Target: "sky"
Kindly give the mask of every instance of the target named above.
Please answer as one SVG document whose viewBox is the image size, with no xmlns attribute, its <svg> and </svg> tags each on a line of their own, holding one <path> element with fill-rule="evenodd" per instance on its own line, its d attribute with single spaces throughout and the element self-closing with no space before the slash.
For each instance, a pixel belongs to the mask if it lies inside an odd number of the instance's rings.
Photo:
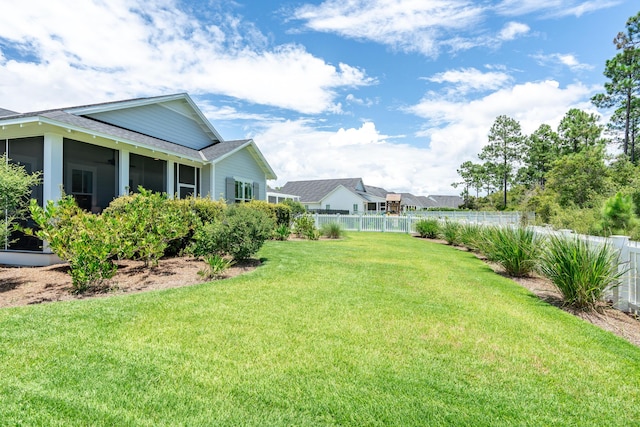
<svg viewBox="0 0 640 427">
<path fill-rule="evenodd" d="M 478 161 L 477 155 L 488 142 L 488 132 L 496 117 L 504 114 L 519 121 L 526 135 L 545 123 L 555 128 L 570 107 L 601 114 L 601 124 L 606 123 L 608 113 L 594 108 L 589 98 L 603 90 L 605 62 L 616 54 L 613 37 L 625 28 L 626 20 L 640 11 L 637 0 L 330 0 L 319 1 L 237 0 L 0 0 L 0 107 L 20 112 L 187 92 L 225 140 L 252 138 L 279 178 L 268 183 L 274 187 L 298 180 L 360 177 L 368 185 L 416 195 L 460 194 L 451 184 L 459 180 L 456 170 L 466 160 Z"/>
</svg>

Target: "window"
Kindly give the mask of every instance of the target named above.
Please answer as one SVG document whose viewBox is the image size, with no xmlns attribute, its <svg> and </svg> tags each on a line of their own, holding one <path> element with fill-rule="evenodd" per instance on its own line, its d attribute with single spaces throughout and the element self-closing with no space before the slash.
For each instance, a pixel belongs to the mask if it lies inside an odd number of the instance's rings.
<svg viewBox="0 0 640 427">
<path fill-rule="evenodd" d="M 163 193 L 167 191 L 166 184 L 167 180 L 166 161 L 131 153 L 130 155 L 129 178 L 129 191 L 136 192 L 139 186 L 151 191 Z"/>
<path fill-rule="evenodd" d="M 331 209 L 330 204 L 326 204 L 328 205 L 325 205 L 325 210 L 330 210 Z"/>
<path fill-rule="evenodd" d="M 253 199 L 253 182 L 246 180 L 241 180 L 235 179 L 235 201 L 236 203 L 249 201 Z"/>
<path fill-rule="evenodd" d="M 16 163 L 24 167 L 27 173 L 32 173 L 38 171 L 42 172 L 44 155 L 43 146 L 44 137 L 27 137 L 29 138 L 3 139 L 0 143 L 0 155 L 5 154 L 11 163 Z M 7 242 L 0 242 L 0 250 L 18 250 L 41 251 L 42 242 L 35 237 L 25 235 L 22 231 L 15 230 L 11 234 Z M 43 185 L 40 184 L 33 187 L 29 196 L 37 200 L 41 207 L 43 203 Z M 20 221 L 18 225 L 29 228 L 34 228 L 35 224 L 28 214 L 26 219 Z"/>
<path fill-rule="evenodd" d="M 356 213 L 358 212 L 358 204 L 353 204 L 353 212 Z"/>
<path fill-rule="evenodd" d="M 79 206 L 88 211 L 95 213 L 101 212 L 118 195 L 118 152 L 115 150 L 64 138 L 63 143 L 63 164 L 64 190 L 69 194 L 73 195 Z"/>
</svg>

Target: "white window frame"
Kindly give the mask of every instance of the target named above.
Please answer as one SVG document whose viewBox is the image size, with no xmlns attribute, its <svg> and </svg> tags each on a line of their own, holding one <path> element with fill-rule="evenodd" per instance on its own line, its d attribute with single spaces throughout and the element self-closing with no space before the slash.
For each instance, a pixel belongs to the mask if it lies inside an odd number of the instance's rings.
<svg viewBox="0 0 640 427">
<path fill-rule="evenodd" d="M 253 190 L 253 185 L 254 181 L 246 178 L 234 176 L 234 193 L 235 203 L 249 202 L 254 199 Z M 240 189 L 240 197 L 238 197 L 238 189 Z"/>
</svg>

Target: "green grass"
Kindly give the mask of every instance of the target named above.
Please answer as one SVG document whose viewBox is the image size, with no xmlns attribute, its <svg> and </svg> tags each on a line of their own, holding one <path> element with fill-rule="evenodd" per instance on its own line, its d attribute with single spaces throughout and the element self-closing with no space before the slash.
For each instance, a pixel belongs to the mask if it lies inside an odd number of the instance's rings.
<svg viewBox="0 0 640 427">
<path fill-rule="evenodd" d="M 340 241 L 270 241 L 258 254 L 267 260 L 257 271 L 232 279 L 189 287 L 125 296 L 0 310 L 0 425 L 262 425 L 402 425 L 462 425 L 477 426 L 524 425 L 631 425 L 640 421 L 640 348 L 542 302 L 510 280 L 496 275 L 474 256 L 451 247 L 397 234 L 350 233 Z"/>
</svg>

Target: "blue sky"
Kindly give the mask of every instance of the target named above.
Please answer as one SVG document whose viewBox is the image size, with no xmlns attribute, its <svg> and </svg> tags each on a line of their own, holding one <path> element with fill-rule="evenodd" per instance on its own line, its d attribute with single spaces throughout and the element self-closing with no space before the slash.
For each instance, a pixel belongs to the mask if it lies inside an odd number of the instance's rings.
<svg viewBox="0 0 640 427">
<path fill-rule="evenodd" d="M 253 138 L 279 177 L 274 186 L 293 180 L 362 177 L 366 184 L 418 195 L 459 193 L 450 184 L 458 179 L 455 169 L 465 160 L 473 160 L 487 142 L 488 131 L 498 114 L 518 119 L 527 135 L 544 122 L 555 128 L 567 110 L 574 107 L 596 112 L 588 99 L 602 89 L 604 62 L 616 53 L 612 40 L 628 19 L 640 10 L 636 0 L 397 0 L 253 1 L 119 0 L 70 2 L 59 0 L 0 0 L 0 107 L 21 112 L 138 97 L 188 92 L 225 139 Z M 604 124 L 608 112 L 600 111 Z"/>
</svg>

